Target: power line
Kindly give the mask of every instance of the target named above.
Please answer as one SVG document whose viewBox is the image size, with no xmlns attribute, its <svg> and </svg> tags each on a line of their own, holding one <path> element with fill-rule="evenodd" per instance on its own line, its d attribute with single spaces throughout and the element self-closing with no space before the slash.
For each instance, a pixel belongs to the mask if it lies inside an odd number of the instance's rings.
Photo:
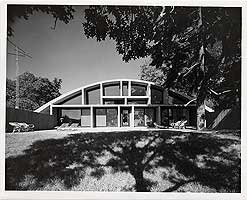
<svg viewBox="0 0 247 200">
<path fill-rule="evenodd" d="M 32 59 L 32 57 L 22 49 L 18 46 L 12 42 L 7 38 L 7 40 L 15 49 L 15 53 L 11 52 L 7 52 L 7 54 L 12 55 L 13 55 L 17 58 L 15 59 L 16 63 L 16 101 L 15 108 L 18 109 L 19 109 L 20 98 L 19 89 L 20 85 L 19 80 L 19 58 L 20 56 L 24 57 L 28 57 Z"/>
<path fill-rule="evenodd" d="M 16 53 L 8 52 L 7 54 L 16 56 L 17 54 Z M 25 57 L 25 55 L 19 54 L 21 52 L 18 52 L 18 56 Z"/>
<path fill-rule="evenodd" d="M 7 40 L 10 44 L 16 48 L 18 48 L 18 50 L 20 50 L 23 55 L 24 53 L 24 56 L 26 56 L 30 58 L 32 58 L 30 55 L 21 48 L 8 39 Z"/>
</svg>

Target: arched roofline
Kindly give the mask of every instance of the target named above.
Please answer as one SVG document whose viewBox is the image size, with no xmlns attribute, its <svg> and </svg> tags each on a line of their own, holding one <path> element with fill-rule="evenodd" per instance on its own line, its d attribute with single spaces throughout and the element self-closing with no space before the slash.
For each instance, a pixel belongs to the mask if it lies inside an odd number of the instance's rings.
<svg viewBox="0 0 247 200">
<path fill-rule="evenodd" d="M 143 83 L 152 85 L 163 90 L 164 89 L 160 86 L 159 86 L 152 82 L 148 81 L 141 80 L 135 79 L 114 79 L 110 80 L 106 80 L 97 82 L 80 87 L 65 93 L 54 99 L 48 102 L 37 109 L 33 112 L 41 112 L 46 109 L 50 106 L 57 102 L 60 102 L 67 99 L 68 98 L 72 97 L 74 95 L 78 94 L 79 92 L 85 90 L 83 89 L 91 88 L 98 85 L 106 83 L 114 82 L 125 81 L 130 82 Z"/>
</svg>

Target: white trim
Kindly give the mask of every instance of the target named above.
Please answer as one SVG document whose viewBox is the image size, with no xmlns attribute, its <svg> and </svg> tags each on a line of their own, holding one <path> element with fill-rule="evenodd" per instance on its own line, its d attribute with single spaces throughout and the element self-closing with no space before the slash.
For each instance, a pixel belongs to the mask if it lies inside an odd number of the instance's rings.
<svg viewBox="0 0 247 200">
<path fill-rule="evenodd" d="M 118 127 L 122 126 L 121 125 L 121 119 L 120 106 L 118 106 L 118 112 L 117 110 L 118 116 Z"/>
<path fill-rule="evenodd" d="M 168 104 L 149 104 L 151 105 L 145 104 L 102 104 L 104 105 L 96 104 L 92 104 L 88 105 L 52 105 L 53 108 L 79 108 L 83 107 L 81 108 L 98 107 L 115 107 L 119 106 L 124 107 L 129 107 L 133 106 L 138 107 L 155 107 L 160 106 L 172 108 L 173 107 L 184 107 L 184 105 L 182 104 L 166 105 Z M 186 107 L 193 107 L 196 105 L 189 105 Z"/>
<path fill-rule="evenodd" d="M 90 127 L 93 128 L 93 116 L 94 118 L 93 113 L 93 107 L 91 105 L 90 110 Z"/>
<path fill-rule="evenodd" d="M 50 106 L 53 105 L 53 107 L 57 107 L 57 105 L 54 105 L 54 104 L 67 98 L 74 95 L 76 93 L 82 92 L 82 98 L 84 98 L 84 96 L 85 89 L 99 85 L 103 85 L 104 83 L 117 82 L 122 81 L 128 82 L 128 92 L 129 96 L 118 96 L 118 98 L 131 98 L 135 99 L 144 98 L 151 98 L 147 96 L 131 96 L 131 82 L 136 83 L 143 83 L 151 86 L 152 85 L 153 85 L 162 89 L 163 90 L 165 90 L 161 87 L 156 85 L 152 82 L 140 80 L 130 79 L 112 79 L 114 80 L 110 80 L 102 81 L 86 85 L 86 86 L 78 88 L 61 95 L 61 96 L 58 97 L 45 104 L 39 108 L 34 111 L 35 112 L 41 112 Z M 83 105 L 68 105 L 71 107 L 80 107 L 85 106 Z M 115 98 L 115 96 L 109 96 L 107 97 L 105 96 L 100 99 L 107 98 Z M 85 103 L 84 99 L 83 99 L 82 103 Z M 92 106 L 94 106 L 95 105 L 90 105 Z M 147 106 L 147 104 L 144 105 Z M 89 106 L 89 105 L 85 105 L 87 106 Z M 62 107 L 61 104 L 60 106 Z M 166 106 L 168 106 L 167 104 Z M 181 106 L 180 104 L 179 106 Z"/>
<path fill-rule="evenodd" d="M 206 105 L 205 106 L 205 110 L 209 112 L 215 112 L 215 110 L 211 108 Z"/>
<path fill-rule="evenodd" d="M 103 85 L 104 84 L 100 83 L 100 103 L 102 106 L 103 102 L 104 93 L 103 89 Z"/>
<path fill-rule="evenodd" d="M 101 85 L 102 84 L 111 82 L 126 81 L 130 84 L 131 82 L 132 81 L 136 83 L 144 83 L 148 84 L 155 85 L 153 82 L 143 81 L 144 80 L 127 79 L 113 79 L 111 80 L 100 81 L 95 83 L 94 83 L 86 85 L 87 86 L 80 87 L 76 89 L 70 91 L 54 99 L 40 107 L 33 112 L 38 112 L 38 113 L 43 111 L 44 110 L 49 106 L 59 101 L 61 101 L 66 98 L 73 95 L 81 90 L 81 92 L 86 92 L 83 90 L 97 85 Z M 130 93 L 131 88 L 127 88 L 129 89 L 129 95 Z M 83 97 L 83 94 L 82 95 Z"/>
</svg>

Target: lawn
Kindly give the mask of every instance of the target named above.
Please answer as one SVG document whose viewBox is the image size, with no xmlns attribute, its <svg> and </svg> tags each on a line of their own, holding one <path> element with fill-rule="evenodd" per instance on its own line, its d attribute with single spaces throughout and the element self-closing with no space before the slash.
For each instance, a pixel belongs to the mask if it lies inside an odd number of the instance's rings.
<svg viewBox="0 0 247 200">
<path fill-rule="evenodd" d="M 6 190 L 38 190 L 95 191 L 140 191 L 163 192 L 240 192 L 240 131 L 222 131 L 218 133 L 183 132 L 177 131 L 158 130 L 156 131 L 143 131 L 67 134 L 53 133 L 6 134 Z"/>
</svg>

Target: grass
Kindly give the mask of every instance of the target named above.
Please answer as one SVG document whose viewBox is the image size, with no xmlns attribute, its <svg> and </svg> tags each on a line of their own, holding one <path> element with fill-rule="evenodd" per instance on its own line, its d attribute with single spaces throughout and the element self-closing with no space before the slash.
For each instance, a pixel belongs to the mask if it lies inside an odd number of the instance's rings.
<svg viewBox="0 0 247 200">
<path fill-rule="evenodd" d="M 58 133 L 48 133 L 10 134 L 6 135 L 6 190 L 15 190 L 88 191 L 140 191 L 163 192 L 240 192 L 240 132 L 234 131 L 225 131 L 210 133 L 199 133 L 157 130 L 145 132 L 141 131 L 121 132 L 64 134 Z"/>
</svg>

